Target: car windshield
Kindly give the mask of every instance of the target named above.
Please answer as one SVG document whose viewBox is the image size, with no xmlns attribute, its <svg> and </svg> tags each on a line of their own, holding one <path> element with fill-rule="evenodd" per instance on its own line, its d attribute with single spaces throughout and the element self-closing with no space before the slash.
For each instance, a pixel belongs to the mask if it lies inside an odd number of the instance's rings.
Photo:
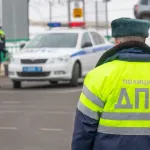
<svg viewBox="0 0 150 150">
<path fill-rule="evenodd" d="M 76 47 L 78 36 L 78 34 L 76 33 L 51 33 L 49 34 L 44 34 L 36 36 L 26 47 L 27 48 L 41 48 L 45 47 L 54 48 L 72 48 Z"/>
</svg>

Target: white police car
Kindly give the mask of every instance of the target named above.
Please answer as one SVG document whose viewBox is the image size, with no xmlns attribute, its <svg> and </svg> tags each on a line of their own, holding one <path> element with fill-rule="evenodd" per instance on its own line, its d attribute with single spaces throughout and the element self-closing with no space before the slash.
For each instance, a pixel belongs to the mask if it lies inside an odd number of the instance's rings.
<svg viewBox="0 0 150 150">
<path fill-rule="evenodd" d="M 62 80 L 70 81 L 71 86 L 77 86 L 79 77 L 84 77 L 90 70 L 94 68 L 97 62 L 100 57 L 105 51 L 113 46 L 112 44 L 108 43 L 96 32 L 92 30 L 84 29 L 71 29 L 51 30 L 37 36 L 30 41 L 20 52 L 13 55 L 10 62 L 9 67 L 9 77 L 13 82 L 13 88 L 21 88 L 21 81 L 42 81 L 46 80 L 53 84 L 57 84 L 58 81 L 64 81 Z"/>
<path fill-rule="evenodd" d="M 146 39 L 146 42 L 145 42 L 149 47 L 150 45 L 150 29 L 149 31 L 149 35 Z"/>
</svg>

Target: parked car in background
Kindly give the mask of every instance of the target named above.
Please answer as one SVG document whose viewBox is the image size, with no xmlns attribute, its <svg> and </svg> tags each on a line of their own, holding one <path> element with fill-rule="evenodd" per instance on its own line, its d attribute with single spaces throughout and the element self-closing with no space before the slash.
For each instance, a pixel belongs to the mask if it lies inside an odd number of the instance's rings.
<svg viewBox="0 0 150 150">
<path fill-rule="evenodd" d="M 150 17 L 150 0 L 139 0 L 138 2 L 134 7 L 134 12 L 135 18 L 140 19 L 148 19 L 149 21 Z"/>
</svg>

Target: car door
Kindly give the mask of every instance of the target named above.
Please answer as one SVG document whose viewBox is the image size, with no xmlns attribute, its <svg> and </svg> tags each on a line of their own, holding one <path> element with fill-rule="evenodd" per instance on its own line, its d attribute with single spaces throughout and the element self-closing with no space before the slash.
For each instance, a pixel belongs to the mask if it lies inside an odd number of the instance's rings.
<svg viewBox="0 0 150 150">
<path fill-rule="evenodd" d="M 81 42 L 80 46 L 83 52 L 83 54 L 81 56 L 82 66 L 83 72 L 83 76 L 85 76 L 92 68 L 91 60 L 92 56 L 92 50 L 93 44 L 90 37 L 88 32 L 86 32 L 82 35 Z"/>
<path fill-rule="evenodd" d="M 92 55 L 92 61 L 93 59 L 91 66 L 92 64 L 92 68 L 94 68 L 97 63 L 99 59 L 105 51 L 107 46 L 105 46 L 105 41 L 99 34 L 95 32 L 91 32 L 91 35 L 94 41 L 94 45 Z M 104 45 L 104 49 L 99 48 L 101 49 L 98 48 L 101 46 Z"/>
</svg>

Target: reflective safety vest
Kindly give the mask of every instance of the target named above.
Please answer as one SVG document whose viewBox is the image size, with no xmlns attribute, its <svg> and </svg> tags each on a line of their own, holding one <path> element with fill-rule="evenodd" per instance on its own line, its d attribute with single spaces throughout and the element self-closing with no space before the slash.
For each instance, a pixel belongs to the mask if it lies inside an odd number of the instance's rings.
<svg viewBox="0 0 150 150">
<path fill-rule="evenodd" d="M 5 34 L 3 30 L 1 28 L 0 30 L 0 35 L 4 36 Z"/>
<path fill-rule="evenodd" d="M 1 28 L 0 30 L 0 51 L 5 49 L 5 34 L 3 30 Z"/>
<path fill-rule="evenodd" d="M 98 121 L 99 125 L 97 131 L 99 133 L 121 135 L 150 135 L 150 62 L 130 62 L 126 61 L 114 60 L 96 68 L 88 74 L 84 82 L 84 86 L 77 106 L 78 110 L 88 117 Z"/>
<path fill-rule="evenodd" d="M 5 35 L 5 34 L 3 30 L 1 28 L 0 31 L 0 38 L 3 42 Z"/>
</svg>

